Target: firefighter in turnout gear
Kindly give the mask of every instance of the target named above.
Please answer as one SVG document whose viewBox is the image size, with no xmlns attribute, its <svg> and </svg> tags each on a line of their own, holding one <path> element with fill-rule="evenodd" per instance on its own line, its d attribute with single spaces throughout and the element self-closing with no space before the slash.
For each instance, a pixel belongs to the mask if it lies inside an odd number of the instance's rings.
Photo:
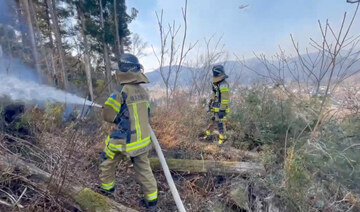
<svg viewBox="0 0 360 212">
<path fill-rule="evenodd" d="M 103 113 L 103 117 L 105 121 L 115 124 L 117 126 L 105 140 L 105 147 L 104 151 L 101 155 L 102 162 L 100 166 L 101 173 L 100 174 L 101 188 L 104 193 L 111 194 L 115 191 L 115 179 L 116 167 L 119 161 L 126 157 L 130 157 L 135 173 L 135 179 L 141 186 L 144 196 L 143 204 L 144 202 L 146 207 L 155 208 L 158 195 L 157 184 L 152 171 L 148 157 L 148 153 L 151 148 L 151 142 L 149 126 L 150 107 L 148 94 L 141 84 L 150 82 L 142 71 L 144 69 L 136 57 L 130 54 L 124 54 L 120 56 L 119 69 L 117 73 L 117 77 L 120 82 L 120 86 L 112 93 L 105 103 Z"/>
<path fill-rule="evenodd" d="M 212 135 L 214 129 L 217 128 L 219 132 L 219 137 L 218 144 L 220 145 L 224 143 L 227 139 L 226 131 L 226 127 L 227 123 L 226 116 L 230 111 L 229 105 L 230 101 L 229 86 L 225 79 L 229 77 L 225 73 L 224 67 L 221 65 L 215 65 L 212 70 L 213 74 L 213 78 L 212 89 L 213 91 L 211 99 L 209 103 L 209 109 L 213 114 L 209 125 L 206 131 L 206 138 Z"/>
</svg>

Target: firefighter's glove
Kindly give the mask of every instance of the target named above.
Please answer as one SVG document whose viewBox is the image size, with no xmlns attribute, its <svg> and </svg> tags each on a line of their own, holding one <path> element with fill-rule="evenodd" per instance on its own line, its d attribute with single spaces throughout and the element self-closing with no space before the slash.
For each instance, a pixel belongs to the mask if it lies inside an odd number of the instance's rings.
<svg viewBox="0 0 360 212">
<path fill-rule="evenodd" d="M 105 151 L 104 153 L 104 151 L 100 153 L 100 161 L 102 162 L 108 159 L 107 158 Z"/>
<path fill-rule="evenodd" d="M 218 113 L 218 115 L 219 119 L 223 119 L 226 115 L 226 114 L 225 110 L 220 110 Z"/>
</svg>

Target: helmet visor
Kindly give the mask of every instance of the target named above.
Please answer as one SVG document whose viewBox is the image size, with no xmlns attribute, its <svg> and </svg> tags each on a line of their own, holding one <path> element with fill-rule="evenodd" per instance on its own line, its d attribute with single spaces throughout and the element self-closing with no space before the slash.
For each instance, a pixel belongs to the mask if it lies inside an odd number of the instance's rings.
<svg viewBox="0 0 360 212">
<path fill-rule="evenodd" d="M 218 77 L 224 75 L 224 71 L 222 67 L 214 67 L 213 70 L 213 77 Z"/>
<path fill-rule="evenodd" d="M 124 63 L 120 63 L 119 66 L 119 70 L 122 72 L 135 72 L 133 73 L 139 72 L 143 72 L 143 66 L 140 64 Z"/>
</svg>

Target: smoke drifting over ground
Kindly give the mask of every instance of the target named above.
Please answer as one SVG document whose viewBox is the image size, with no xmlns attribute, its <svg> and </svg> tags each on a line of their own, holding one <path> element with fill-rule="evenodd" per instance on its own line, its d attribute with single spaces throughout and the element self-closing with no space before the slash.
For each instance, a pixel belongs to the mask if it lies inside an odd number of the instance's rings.
<svg viewBox="0 0 360 212">
<path fill-rule="evenodd" d="M 40 77 L 38 76 L 36 72 L 19 60 L 14 58 L 10 58 L 4 55 L 2 56 L 0 52 L 0 74 L 5 75 L 5 77 L 10 76 L 12 76 L 17 78 L 23 81 L 30 81 L 40 83 L 41 81 Z"/>
<path fill-rule="evenodd" d="M 0 73 L 0 96 L 8 96 L 14 100 L 29 101 L 33 101 L 43 103 L 62 103 L 82 105 L 83 104 L 88 105 L 92 105 L 97 107 L 101 107 L 101 105 L 96 104 L 86 100 L 83 98 L 77 96 L 49 86 L 45 85 L 41 85 L 35 82 L 21 80 L 16 77 L 7 75 Z"/>
<path fill-rule="evenodd" d="M 90 105 L 98 107 L 102 106 L 86 100 L 83 98 L 70 93 L 68 93 L 50 86 L 42 84 L 40 79 L 34 71 L 20 61 L 15 59 L 10 59 L 4 56 L 0 58 L 0 97 L 7 96 L 14 100 L 18 100 L 26 102 L 31 102 L 43 104 L 50 103 L 62 103 L 80 105 Z"/>
<path fill-rule="evenodd" d="M 11 31 L 15 37 L 23 33 L 28 33 L 27 26 L 22 17 L 14 18 L 14 14 L 11 14 L 12 8 L 18 8 L 14 0 L 0 0 L 0 78 L 0 97 L 8 96 L 14 100 L 18 100 L 40 104 L 53 103 L 64 103 L 72 105 L 90 105 L 98 107 L 102 107 L 83 98 L 70 93 L 65 92 L 42 83 L 42 77 L 24 62 L 24 58 L 20 58 L 21 54 L 15 51 L 16 47 L 10 48 L 7 42 L 10 42 L 9 36 Z M 23 49 L 30 49 L 25 46 Z"/>
</svg>

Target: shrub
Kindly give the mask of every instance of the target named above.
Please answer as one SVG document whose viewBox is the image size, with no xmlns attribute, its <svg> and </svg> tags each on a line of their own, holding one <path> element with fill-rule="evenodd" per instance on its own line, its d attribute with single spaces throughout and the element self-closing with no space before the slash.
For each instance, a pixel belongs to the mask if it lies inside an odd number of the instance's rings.
<svg viewBox="0 0 360 212">
<path fill-rule="evenodd" d="M 231 107 L 232 111 L 229 117 L 229 122 L 241 125 L 241 129 L 244 133 L 245 137 L 245 141 L 249 141 L 256 146 L 266 144 L 283 143 L 287 133 L 289 137 L 293 137 L 299 134 L 307 125 L 307 121 L 303 115 L 304 112 L 302 108 L 295 104 L 293 100 L 289 98 L 285 99 L 276 94 L 276 89 L 272 89 L 262 86 L 243 90 L 240 92 L 241 99 L 235 99 Z"/>
<path fill-rule="evenodd" d="M 307 170 L 304 163 L 305 161 L 303 157 L 299 154 L 296 154 L 293 148 L 289 148 L 291 149 L 288 149 L 287 156 L 285 162 L 285 186 L 287 190 L 290 194 L 295 200 L 296 201 L 303 204 L 303 202 L 306 196 L 307 190 L 310 184 L 310 175 Z"/>
<path fill-rule="evenodd" d="M 45 113 L 43 117 L 43 124 L 44 122 L 43 129 L 45 130 L 52 131 L 56 129 L 54 128 L 59 128 L 63 122 L 64 106 L 65 105 L 57 104 L 49 104 L 45 105 Z"/>
</svg>

